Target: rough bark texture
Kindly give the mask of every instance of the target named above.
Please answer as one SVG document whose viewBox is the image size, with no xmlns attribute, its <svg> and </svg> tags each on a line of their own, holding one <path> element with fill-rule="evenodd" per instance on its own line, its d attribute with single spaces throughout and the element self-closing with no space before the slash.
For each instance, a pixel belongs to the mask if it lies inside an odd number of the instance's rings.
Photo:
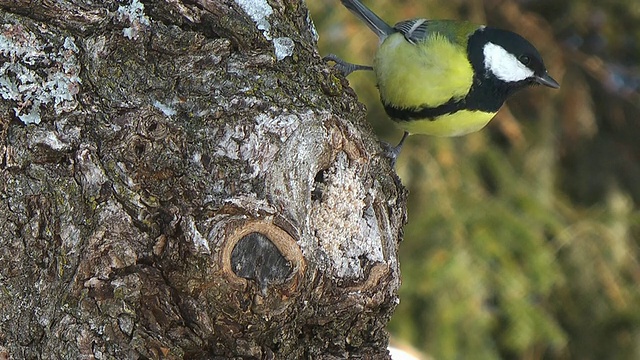
<svg viewBox="0 0 640 360">
<path fill-rule="evenodd" d="M 271 1 L 252 8 L 228 1 L 91 2 L 87 1 L 0 1 L 0 358 L 170 358 L 320 358 L 387 358 L 385 326 L 397 302 L 399 270 L 396 254 L 404 218 L 405 193 L 364 120 L 362 106 L 318 57 L 308 12 L 300 1 Z"/>
</svg>

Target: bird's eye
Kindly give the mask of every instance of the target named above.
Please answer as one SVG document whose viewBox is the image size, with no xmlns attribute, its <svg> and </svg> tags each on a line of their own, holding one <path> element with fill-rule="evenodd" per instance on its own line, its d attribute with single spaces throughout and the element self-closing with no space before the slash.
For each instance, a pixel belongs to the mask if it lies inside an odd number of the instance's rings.
<svg viewBox="0 0 640 360">
<path fill-rule="evenodd" d="M 529 56 L 525 55 L 521 55 L 519 58 L 519 60 L 522 64 L 526 65 L 530 65 L 529 64 L 531 60 Z"/>
</svg>

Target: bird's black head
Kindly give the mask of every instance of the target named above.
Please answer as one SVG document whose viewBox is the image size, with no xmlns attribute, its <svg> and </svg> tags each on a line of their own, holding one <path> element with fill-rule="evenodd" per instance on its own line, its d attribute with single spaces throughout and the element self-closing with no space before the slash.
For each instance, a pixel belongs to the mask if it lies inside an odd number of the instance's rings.
<svg viewBox="0 0 640 360">
<path fill-rule="evenodd" d="M 470 36 L 467 49 L 469 58 L 474 70 L 476 78 L 474 80 L 475 85 L 482 87 L 504 97 L 503 101 L 510 95 L 517 90 L 533 84 L 541 84 L 553 88 L 558 88 L 559 84 L 552 78 L 548 74 L 542 58 L 536 48 L 529 42 L 519 35 L 510 31 L 486 27 L 482 27 Z"/>
</svg>

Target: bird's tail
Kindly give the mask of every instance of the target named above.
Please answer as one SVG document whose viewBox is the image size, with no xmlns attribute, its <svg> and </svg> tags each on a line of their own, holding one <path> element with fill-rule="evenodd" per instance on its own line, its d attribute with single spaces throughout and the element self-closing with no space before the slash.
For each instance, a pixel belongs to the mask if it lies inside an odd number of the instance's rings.
<svg viewBox="0 0 640 360">
<path fill-rule="evenodd" d="M 358 0 L 341 0 L 342 4 L 367 24 L 376 34 L 381 40 L 385 38 L 394 32 L 394 29 Z"/>
</svg>

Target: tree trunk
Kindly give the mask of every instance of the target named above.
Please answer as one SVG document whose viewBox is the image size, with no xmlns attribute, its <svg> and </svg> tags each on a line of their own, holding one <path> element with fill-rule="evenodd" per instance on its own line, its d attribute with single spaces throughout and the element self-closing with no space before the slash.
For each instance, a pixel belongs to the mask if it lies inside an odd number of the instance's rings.
<svg viewBox="0 0 640 360">
<path fill-rule="evenodd" d="M 135 0 L 103 2 L 0 0 L 0 340 L 0 358 L 39 358 L 156 359 L 252 358 L 279 359 L 387 358 L 385 326 L 397 302 L 398 277 L 397 246 L 405 219 L 405 193 L 364 119 L 364 111 L 346 85 L 318 57 L 310 16 L 301 1 L 143 1 Z"/>
</svg>

